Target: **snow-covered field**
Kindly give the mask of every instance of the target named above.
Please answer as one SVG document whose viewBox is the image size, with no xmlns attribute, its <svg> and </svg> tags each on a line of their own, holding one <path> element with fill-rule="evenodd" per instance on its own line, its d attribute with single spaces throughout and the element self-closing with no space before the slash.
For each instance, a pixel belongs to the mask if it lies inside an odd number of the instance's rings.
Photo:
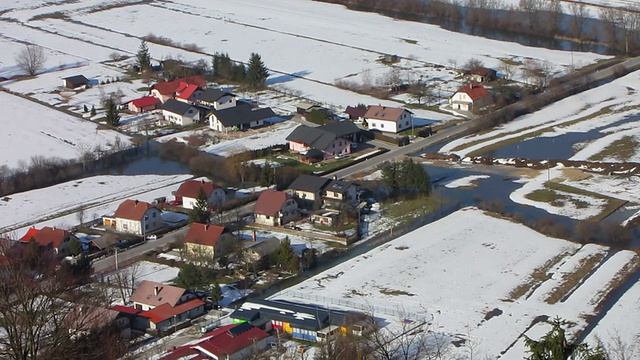
<svg viewBox="0 0 640 360">
<path fill-rule="evenodd" d="M 608 248 L 590 245 L 581 249 L 580 245 L 544 236 L 524 226 L 483 214 L 478 209 L 466 208 L 313 277 L 275 296 L 285 298 L 310 296 L 331 299 L 341 299 L 369 306 L 393 307 L 414 313 L 433 316 L 433 330 L 449 334 L 468 334 L 474 339 L 481 339 L 477 353 L 497 357 L 525 332 L 537 316 L 545 315 L 552 318 L 557 315 L 577 323 L 569 334 L 586 327 L 585 316 L 593 314 L 611 278 L 629 263 L 637 259 L 637 254 L 622 250 L 602 263 L 591 264 L 595 272 L 584 284 L 574 277 L 584 265 L 584 259 L 604 255 Z M 549 279 L 536 279 L 534 273 L 542 271 Z M 522 351 L 505 358 L 524 358 Z M 552 295 L 557 296 L 557 302 L 548 299 Z M 561 284 L 567 288 L 556 288 Z M 513 354 L 514 347 L 507 354 Z M 590 297 L 595 300 L 583 301 Z"/>
<path fill-rule="evenodd" d="M 193 177 L 189 175 L 172 175 L 168 176 L 154 175 L 140 175 L 136 176 L 96 176 L 72 181 L 49 187 L 11 195 L 0 202 L 0 227 L 5 232 L 15 232 L 16 237 L 22 237 L 29 226 L 54 226 L 65 228 L 79 223 L 77 215 L 81 207 L 84 207 L 84 222 L 113 213 L 121 202 L 127 199 L 136 199 L 149 202 L 158 197 L 165 196 L 170 196 L 171 192 L 176 190 L 183 181 Z"/>
<path fill-rule="evenodd" d="M 640 103 L 638 92 L 640 88 L 640 73 L 635 72 L 598 87 L 564 99 L 533 113 L 522 116 L 492 131 L 455 140 L 442 147 L 441 152 L 454 153 L 463 157 L 509 139 L 516 139 L 521 142 L 540 136 L 561 138 L 568 133 L 584 133 L 596 129 L 602 135 L 594 141 L 574 145 L 575 153 L 570 159 L 575 160 L 625 161 L 640 162 L 640 147 L 634 146 L 625 155 L 605 151 L 613 142 L 627 136 L 640 142 L 640 122 L 635 120 Z"/>
<path fill-rule="evenodd" d="M 130 138 L 113 130 L 99 129 L 97 124 L 82 120 L 56 110 L 5 92 L 0 92 L 0 102 L 4 123 L 4 133 L 3 140 L 0 146 L 0 166 L 5 165 L 12 169 L 25 167 L 31 164 L 31 158 L 35 156 L 42 156 L 46 158 L 56 157 L 64 159 L 78 159 L 84 150 L 92 150 L 99 146 L 103 151 L 109 151 L 118 137 L 123 146 L 129 146 Z"/>
<path fill-rule="evenodd" d="M 158 282 L 161 283 L 171 283 L 179 273 L 180 269 L 176 267 L 147 261 L 140 261 L 131 266 L 136 268 L 136 285 L 145 280 Z"/>
<path fill-rule="evenodd" d="M 475 187 L 478 180 L 490 178 L 489 177 L 488 175 L 471 175 L 473 176 L 469 176 L 462 178 L 456 179 L 445 184 L 446 187 L 449 188 L 472 187 Z"/>
</svg>

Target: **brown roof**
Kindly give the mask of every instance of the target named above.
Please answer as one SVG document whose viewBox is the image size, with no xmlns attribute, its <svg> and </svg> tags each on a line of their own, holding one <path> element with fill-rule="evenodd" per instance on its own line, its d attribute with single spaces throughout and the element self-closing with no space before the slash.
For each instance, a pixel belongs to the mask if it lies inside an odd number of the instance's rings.
<svg viewBox="0 0 640 360">
<path fill-rule="evenodd" d="M 114 217 L 117 218 L 140 221 L 144 216 L 147 210 L 156 207 L 149 203 L 136 200 L 126 200 L 121 203 L 115 213 Z"/>
<path fill-rule="evenodd" d="M 61 245 L 66 237 L 72 236 L 70 232 L 65 230 L 49 227 L 45 227 L 34 233 L 32 237 L 26 238 L 26 234 L 20 241 L 28 243 L 33 238 L 37 244 L 41 246 L 50 246 L 54 249 L 58 249 Z M 27 234 L 32 233 L 31 228 Z"/>
<path fill-rule="evenodd" d="M 131 296 L 131 301 L 155 307 L 166 303 L 173 307 L 177 304 L 186 291 L 185 289 L 174 286 L 164 284 L 146 280 L 143 280 L 138 286 Z"/>
<path fill-rule="evenodd" d="M 253 214 L 258 214 L 270 216 L 276 216 L 277 214 L 282 208 L 284 204 L 288 199 L 292 198 L 292 196 L 284 192 L 269 189 L 261 193 L 259 197 L 254 206 Z"/>
<path fill-rule="evenodd" d="M 206 86 L 206 83 L 202 77 L 198 75 L 194 76 L 188 77 L 157 83 L 151 87 L 156 90 L 161 94 L 166 95 L 170 95 L 176 92 L 182 91 L 188 87 L 188 85 L 194 85 L 202 87 Z"/>
<path fill-rule="evenodd" d="M 193 198 L 197 198 L 201 188 L 204 189 L 206 197 L 209 197 L 215 188 L 220 187 L 215 184 L 204 180 L 188 180 L 182 183 L 176 192 L 176 196 L 183 197 Z"/>
<path fill-rule="evenodd" d="M 369 106 L 366 112 L 363 117 L 367 119 L 372 119 L 392 121 L 396 122 L 406 109 L 400 108 L 389 107 L 381 106 Z"/>
<path fill-rule="evenodd" d="M 489 96 L 489 93 L 484 86 L 474 82 L 475 83 L 470 83 L 466 85 L 457 92 L 462 92 L 467 94 L 473 101 Z"/>
<path fill-rule="evenodd" d="M 358 107 L 347 106 L 345 113 L 351 116 L 356 117 L 364 117 L 368 109 L 367 107 L 362 107 L 358 106 Z"/>
<path fill-rule="evenodd" d="M 202 245 L 214 247 L 220 238 L 222 234 L 225 231 L 225 227 L 216 225 L 208 225 L 200 223 L 192 223 L 184 239 L 185 243 L 189 243 Z"/>
</svg>

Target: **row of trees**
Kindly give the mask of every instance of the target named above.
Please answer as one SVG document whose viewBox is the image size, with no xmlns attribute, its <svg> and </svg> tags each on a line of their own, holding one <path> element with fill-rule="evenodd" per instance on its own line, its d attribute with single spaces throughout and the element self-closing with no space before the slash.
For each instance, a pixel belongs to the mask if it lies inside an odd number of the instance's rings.
<svg viewBox="0 0 640 360">
<path fill-rule="evenodd" d="M 266 80 L 270 74 L 260 55 L 256 53 L 251 53 L 247 66 L 241 63 L 233 61 L 227 53 L 220 53 L 216 52 L 212 58 L 212 74 L 215 79 L 230 81 L 243 84 L 247 84 L 249 87 L 258 89 L 264 87 Z"/>
<path fill-rule="evenodd" d="M 385 164 L 382 169 L 382 176 L 384 184 L 391 190 L 392 194 L 399 191 L 412 192 L 422 195 L 429 195 L 431 188 L 430 178 L 423 166 L 415 162 L 411 158 L 407 158 L 400 162 L 393 162 Z"/>
</svg>

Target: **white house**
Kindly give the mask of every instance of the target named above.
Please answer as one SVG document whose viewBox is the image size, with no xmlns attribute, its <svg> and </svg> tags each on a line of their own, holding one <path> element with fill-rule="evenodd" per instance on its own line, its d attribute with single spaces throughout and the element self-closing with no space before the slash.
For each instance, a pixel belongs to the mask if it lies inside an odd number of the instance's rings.
<svg viewBox="0 0 640 360">
<path fill-rule="evenodd" d="M 200 122 L 200 113 L 198 109 L 194 106 L 188 103 L 180 101 L 173 99 L 167 99 L 162 108 L 162 112 L 164 119 L 178 125 L 182 126 L 189 125 L 195 122 Z"/>
<path fill-rule="evenodd" d="M 187 180 L 179 187 L 175 194 L 177 200 L 182 202 L 182 206 L 187 209 L 192 209 L 196 203 L 201 190 L 202 190 L 207 198 L 210 207 L 217 207 L 226 201 L 226 195 L 224 190 L 215 184 L 204 180 Z"/>
<path fill-rule="evenodd" d="M 477 110 L 492 103 L 492 98 L 490 93 L 486 89 L 486 88 L 478 83 L 469 83 L 457 91 L 449 100 L 450 105 L 454 110 L 472 111 Z"/>
<path fill-rule="evenodd" d="M 256 223 L 270 226 L 281 226 L 295 219 L 298 215 L 298 205 L 293 196 L 284 192 L 273 190 L 266 190 L 260 194 L 260 195 L 254 206 L 254 211 L 253 211 Z"/>
<path fill-rule="evenodd" d="M 220 110 L 235 107 L 236 105 L 236 95 L 219 89 L 207 88 L 202 93 L 195 95 L 195 103 L 200 106 L 216 110 Z"/>
<path fill-rule="evenodd" d="M 148 203 L 136 200 L 126 200 L 120 204 L 113 217 L 103 217 L 103 225 L 109 226 L 120 232 L 129 233 L 142 236 L 159 229 L 162 227 L 161 213 L 159 209 Z"/>
<path fill-rule="evenodd" d="M 381 106 L 369 106 L 363 117 L 364 117 L 370 130 L 376 129 L 383 132 L 397 133 L 412 127 L 413 121 L 413 113 L 408 110 L 402 108 L 398 108 Z"/>
</svg>

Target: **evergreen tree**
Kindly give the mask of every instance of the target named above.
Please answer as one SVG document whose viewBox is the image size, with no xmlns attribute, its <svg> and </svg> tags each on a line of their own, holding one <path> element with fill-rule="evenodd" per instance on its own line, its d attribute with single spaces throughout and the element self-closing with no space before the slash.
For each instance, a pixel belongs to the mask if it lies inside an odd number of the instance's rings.
<svg viewBox="0 0 640 360">
<path fill-rule="evenodd" d="M 265 82 L 269 75 L 268 70 L 264 63 L 261 59 L 260 55 L 256 53 L 252 53 L 249 62 L 248 66 L 247 79 L 250 86 L 254 88 L 262 88 L 265 86 Z"/>
<path fill-rule="evenodd" d="M 86 104 L 83 106 L 83 112 L 85 113 L 89 112 L 89 110 Z"/>
<path fill-rule="evenodd" d="M 97 113 L 94 105 L 93 104 L 90 112 L 91 116 L 95 116 L 96 114 Z"/>
<path fill-rule="evenodd" d="M 223 298 L 221 289 L 216 279 L 214 278 L 209 288 L 211 298 L 216 304 Z"/>
<path fill-rule="evenodd" d="M 151 58 L 147 43 L 145 40 L 142 40 L 137 53 L 136 55 L 138 67 L 143 71 L 151 68 Z"/>
<path fill-rule="evenodd" d="M 105 115 L 107 123 L 113 126 L 119 126 L 120 117 L 117 100 L 113 93 L 105 99 L 104 105 L 105 111 Z"/>
<path fill-rule="evenodd" d="M 69 254 L 74 256 L 82 253 L 82 244 L 79 239 L 78 239 L 74 237 L 69 243 L 68 248 L 68 252 Z"/>
<path fill-rule="evenodd" d="M 267 186 L 274 184 L 275 180 L 274 169 L 267 160 L 261 170 L 260 179 L 260 186 L 266 187 Z"/>
<path fill-rule="evenodd" d="M 212 65 L 214 78 L 215 77 L 222 79 L 226 79 L 228 80 L 232 79 L 233 71 L 233 64 L 228 54 L 224 53 L 216 53 L 212 56 Z"/>
<path fill-rule="evenodd" d="M 386 165 L 382 170 L 382 175 L 383 181 L 387 187 L 388 187 L 393 191 L 397 191 L 400 187 L 398 180 L 399 176 L 398 175 L 398 167 L 397 163 L 393 162 Z"/>
<path fill-rule="evenodd" d="M 288 237 L 285 237 L 285 239 L 281 241 L 279 248 L 274 252 L 274 263 L 279 266 L 285 268 L 291 272 L 296 272 L 298 268 L 298 258 L 297 256 L 291 247 L 291 243 Z"/>
<path fill-rule="evenodd" d="M 199 223 L 208 224 L 210 220 L 210 216 L 211 214 L 209 208 L 208 199 L 203 187 L 201 187 L 199 191 L 198 196 L 192 210 L 189 213 L 189 223 L 195 222 Z"/>
<path fill-rule="evenodd" d="M 383 182 L 394 192 L 401 189 L 404 190 L 418 192 L 418 193 L 428 195 L 431 189 L 430 178 L 427 172 L 420 164 L 416 163 L 411 159 L 406 159 L 399 163 L 397 162 L 387 164 L 382 170 Z"/>
<path fill-rule="evenodd" d="M 529 355 L 526 359 L 531 360 L 563 360 L 574 359 L 597 360 L 604 360 L 607 358 L 601 348 L 592 349 L 586 344 L 571 344 L 566 340 L 565 331 L 561 326 L 569 325 L 570 323 L 557 317 L 549 323 L 553 328 L 538 341 L 531 339 L 525 335 L 525 346 L 527 346 Z"/>
<path fill-rule="evenodd" d="M 241 83 L 246 81 L 246 70 L 244 65 L 242 64 L 236 64 L 232 65 L 232 67 L 233 71 L 231 80 L 232 80 L 236 82 Z"/>
</svg>

